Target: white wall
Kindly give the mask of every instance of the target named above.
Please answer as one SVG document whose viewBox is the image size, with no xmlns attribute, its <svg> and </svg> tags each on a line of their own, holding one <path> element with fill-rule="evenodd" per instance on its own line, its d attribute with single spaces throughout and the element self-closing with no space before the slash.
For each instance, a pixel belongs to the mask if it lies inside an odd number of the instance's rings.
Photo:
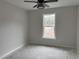
<svg viewBox="0 0 79 59">
<path fill-rule="evenodd" d="M 31 14 L 29 14 L 30 18 L 30 32 L 29 36 L 30 34 L 30 38 L 29 42 L 33 44 L 37 44 L 52 45 L 61 46 L 68 47 L 72 47 L 72 48 L 76 47 L 76 18 L 77 14 L 76 16 L 77 8 L 78 7 L 73 6 L 71 7 L 65 7 L 52 9 L 44 10 L 37 10 L 28 12 Z M 43 14 L 47 14 L 45 13 L 56 13 L 56 40 L 50 39 L 43 39 L 42 36 L 42 24 L 43 16 L 42 18 Z"/>
<path fill-rule="evenodd" d="M 14 6 L 0 0 L 0 57 L 4 55 L 6 53 L 7 53 L 12 50 L 20 46 L 21 45 L 25 44 L 26 42 L 27 44 L 27 39 L 28 37 L 27 38 L 28 32 L 27 34 L 28 27 L 27 23 L 28 25 L 28 21 L 27 16 L 28 16 L 26 11 L 22 9 L 15 7 Z"/>
<path fill-rule="evenodd" d="M 78 57 L 79 55 L 79 6 L 78 9 L 78 15 L 77 19 L 78 17 L 77 22 L 77 47 Z"/>
</svg>

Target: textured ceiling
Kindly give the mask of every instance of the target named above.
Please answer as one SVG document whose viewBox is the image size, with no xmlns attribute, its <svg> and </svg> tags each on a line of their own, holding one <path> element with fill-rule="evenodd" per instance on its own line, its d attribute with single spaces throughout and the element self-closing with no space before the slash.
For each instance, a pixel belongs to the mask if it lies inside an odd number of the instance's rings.
<svg viewBox="0 0 79 59">
<path fill-rule="evenodd" d="M 47 3 L 50 7 L 48 8 L 53 8 L 66 6 L 70 6 L 79 5 L 79 0 L 60 0 L 57 2 L 51 3 Z M 27 10 L 34 10 L 33 5 L 34 7 L 35 3 L 27 3 L 23 1 L 25 0 L 4 0 L 9 3 L 17 6 L 23 8 Z"/>
</svg>

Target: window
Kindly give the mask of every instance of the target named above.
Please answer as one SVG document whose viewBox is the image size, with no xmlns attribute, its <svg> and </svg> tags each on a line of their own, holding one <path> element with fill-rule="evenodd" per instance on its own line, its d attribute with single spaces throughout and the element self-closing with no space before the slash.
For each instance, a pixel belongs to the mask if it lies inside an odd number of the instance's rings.
<svg viewBox="0 0 79 59">
<path fill-rule="evenodd" d="M 46 14 L 44 15 L 43 16 L 43 38 L 55 39 L 56 38 L 55 35 L 55 14 Z"/>
</svg>

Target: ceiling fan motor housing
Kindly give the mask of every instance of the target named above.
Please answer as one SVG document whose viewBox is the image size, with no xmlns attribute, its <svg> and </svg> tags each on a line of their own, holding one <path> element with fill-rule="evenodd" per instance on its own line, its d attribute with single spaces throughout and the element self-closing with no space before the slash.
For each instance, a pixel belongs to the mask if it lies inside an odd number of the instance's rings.
<svg viewBox="0 0 79 59">
<path fill-rule="evenodd" d="M 38 0 L 39 3 L 44 3 L 44 0 Z"/>
</svg>

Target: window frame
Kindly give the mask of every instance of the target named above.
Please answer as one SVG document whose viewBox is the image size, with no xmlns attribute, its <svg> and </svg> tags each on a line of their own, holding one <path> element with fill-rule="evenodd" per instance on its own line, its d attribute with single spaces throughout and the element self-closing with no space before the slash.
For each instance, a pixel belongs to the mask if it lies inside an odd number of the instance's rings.
<svg viewBox="0 0 79 59">
<path fill-rule="evenodd" d="M 42 36 L 43 39 L 56 39 L 56 17 L 56 13 L 52 13 L 48 14 L 43 14 L 43 20 L 42 25 L 43 29 Z M 55 19 L 54 22 L 55 20 L 54 24 L 55 26 L 44 26 L 44 15 L 55 15 Z M 44 37 L 44 27 L 52 27 L 50 28 L 54 27 L 54 37 L 53 38 L 51 37 Z"/>
</svg>

